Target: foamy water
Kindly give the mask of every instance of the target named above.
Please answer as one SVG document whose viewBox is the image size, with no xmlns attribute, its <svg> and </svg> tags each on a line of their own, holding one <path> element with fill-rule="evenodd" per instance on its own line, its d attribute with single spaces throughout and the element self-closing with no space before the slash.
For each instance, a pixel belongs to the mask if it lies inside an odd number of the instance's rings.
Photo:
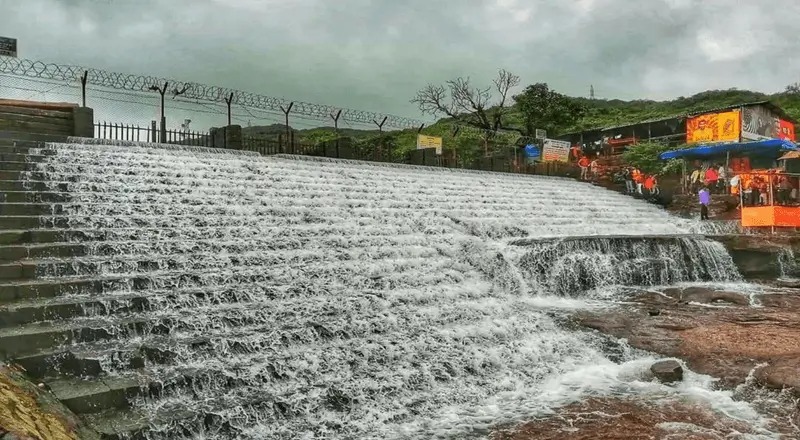
<svg viewBox="0 0 800 440">
<path fill-rule="evenodd" d="M 175 355 L 170 361 L 146 367 L 147 377 L 173 387 L 159 397 L 139 399 L 134 405 L 156 420 L 148 438 L 262 439 L 267 438 L 462 438 L 485 435 L 492 426 L 524 421 L 590 395 L 683 396 L 704 401 L 757 427 L 764 422 L 746 403 L 734 402 L 729 393 L 711 390 L 710 378 L 694 375 L 676 388 L 652 382 L 643 374 L 655 358 L 593 333 L 565 330 L 557 321 L 572 310 L 605 306 L 617 284 L 659 285 L 686 282 L 738 282 L 738 273 L 720 244 L 682 235 L 702 228 L 695 221 L 675 219 L 660 209 L 625 196 L 566 179 L 282 157 L 264 158 L 246 154 L 230 155 L 197 148 L 166 149 L 157 146 L 53 145 L 58 152 L 39 166 L 54 189 L 66 186 L 73 197 L 43 219 L 43 225 L 62 224 L 84 232 L 92 247 L 88 256 L 53 261 L 44 269 L 50 276 L 124 276 L 148 287 L 143 292 L 127 286 L 103 292 L 99 298 L 117 307 L 145 299 L 149 307 L 143 312 L 99 310 L 81 322 L 114 330 L 135 319 L 145 322 L 141 334 L 119 333 L 110 355 L 88 342 L 75 348 L 96 352 L 109 376 L 128 374 L 125 354 L 143 346 L 160 346 Z M 592 236 L 665 236 L 659 240 L 625 239 L 518 243 L 521 238 Z M 162 416 L 180 411 L 192 414 L 179 424 L 158 422 Z M 188 387 L 179 384 L 185 376 L 194 378 Z"/>
</svg>

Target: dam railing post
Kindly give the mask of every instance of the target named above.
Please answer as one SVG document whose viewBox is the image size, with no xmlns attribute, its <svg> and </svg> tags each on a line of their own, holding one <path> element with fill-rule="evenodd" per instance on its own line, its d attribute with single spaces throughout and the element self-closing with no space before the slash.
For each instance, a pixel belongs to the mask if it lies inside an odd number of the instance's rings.
<svg viewBox="0 0 800 440">
<path fill-rule="evenodd" d="M 336 158 L 340 158 L 339 145 L 339 140 L 338 121 L 341 115 L 342 111 L 340 108 L 335 115 L 332 112 L 330 115 L 334 122 L 334 132 L 336 137 L 335 142 L 335 152 Z"/>
<path fill-rule="evenodd" d="M 281 104 L 280 108 L 285 116 L 285 121 L 286 139 L 287 145 L 290 141 L 290 131 L 291 131 L 289 123 L 289 114 L 293 107 L 294 102 L 290 102 L 288 106 L 285 109 Z M 288 152 L 287 150 L 283 152 Z M 292 147 L 293 150 L 293 144 Z"/>
</svg>

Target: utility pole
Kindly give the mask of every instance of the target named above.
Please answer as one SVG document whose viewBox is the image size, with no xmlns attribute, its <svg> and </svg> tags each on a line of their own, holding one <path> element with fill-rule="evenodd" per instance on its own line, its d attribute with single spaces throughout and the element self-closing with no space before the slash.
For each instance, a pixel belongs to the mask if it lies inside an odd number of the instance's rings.
<svg viewBox="0 0 800 440">
<path fill-rule="evenodd" d="M 594 100 L 595 98 L 595 91 L 593 85 L 590 85 L 590 99 Z"/>
</svg>

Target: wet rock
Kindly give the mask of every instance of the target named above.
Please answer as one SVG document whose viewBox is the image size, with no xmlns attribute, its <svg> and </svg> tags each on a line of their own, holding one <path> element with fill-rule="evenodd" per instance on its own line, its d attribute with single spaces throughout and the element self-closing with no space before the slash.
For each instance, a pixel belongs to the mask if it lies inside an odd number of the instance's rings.
<svg viewBox="0 0 800 440">
<path fill-rule="evenodd" d="M 788 288 L 785 292 L 775 291 L 753 298 L 761 306 L 757 308 L 747 305 L 713 308 L 675 302 L 668 304 L 652 295 L 632 296 L 635 304 L 603 311 L 585 312 L 576 315 L 578 324 L 617 338 L 625 338 L 632 347 L 657 353 L 663 356 L 681 359 L 694 371 L 720 378 L 720 386 L 731 387 L 744 383 L 749 374 L 755 369 L 757 382 L 769 388 L 780 389 L 786 387 L 800 389 L 800 369 L 792 366 L 800 364 L 800 296 Z M 726 303 L 743 302 L 749 296 L 739 292 L 719 291 L 705 288 L 689 289 L 672 288 L 660 292 L 662 297 L 680 297 L 685 295 L 705 301 L 724 299 Z M 661 310 L 660 316 L 649 316 L 648 310 Z M 755 368 L 766 363 L 770 368 Z"/>
<path fill-rule="evenodd" d="M 682 381 L 683 377 L 683 368 L 676 360 L 664 360 L 654 363 L 650 368 L 650 370 L 659 381 L 663 383 L 670 383 Z"/>
<path fill-rule="evenodd" d="M 649 316 L 653 317 L 654 316 L 658 316 L 661 314 L 660 310 L 656 309 L 652 309 L 648 311 Z"/>
<path fill-rule="evenodd" d="M 767 388 L 780 390 L 789 387 L 789 388 L 800 389 L 800 356 L 793 358 L 785 358 L 763 368 L 759 369 L 755 372 L 755 377 L 758 382 Z"/>
<path fill-rule="evenodd" d="M 517 426 L 505 429 L 497 428 L 488 436 L 492 440 L 545 440 L 658 439 L 707 440 L 725 438 L 739 438 L 743 434 L 752 434 L 752 427 L 742 421 L 727 417 L 707 406 L 674 401 L 662 401 L 658 402 L 608 398 L 592 398 L 556 410 L 554 415 Z"/>
<path fill-rule="evenodd" d="M 701 289 L 687 289 L 683 292 L 682 299 L 688 302 L 693 302 L 705 304 L 710 304 L 725 303 L 746 306 L 750 305 L 750 301 L 749 297 L 743 294 L 735 292 L 723 291 L 714 290 L 714 289 L 703 288 Z"/>
<path fill-rule="evenodd" d="M 800 289 L 800 279 L 778 279 L 775 283 L 778 287 L 791 288 L 796 289 Z"/>
</svg>

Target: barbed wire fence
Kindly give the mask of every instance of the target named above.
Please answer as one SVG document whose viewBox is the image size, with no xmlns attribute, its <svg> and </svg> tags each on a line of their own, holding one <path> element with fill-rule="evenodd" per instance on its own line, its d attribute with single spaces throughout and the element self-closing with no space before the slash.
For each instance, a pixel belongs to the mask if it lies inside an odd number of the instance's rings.
<svg viewBox="0 0 800 440">
<path fill-rule="evenodd" d="M 95 136 L 111 139 L 208 145 L 210 140 L 209 129 L 234 124 L 254 128 L 247 133 L 256 133 L 261 138 L 276 137 L 266 145 L 259 145 L 259 151 L 272 152 L 285 151 L 290 142 L 294 152 L 294 130 L 318 128 L 370 130 L 381 134 L 396 130 L 415 130 L 420 133 L 426 121 L 394 115 L 277 98 L 230 88 L 145 75 L 119 73 L 81 66 L 58 64 L 0 56 L 0 96 L 24 100 L 63 101 L 93 108 L 95 116 Z M 453 124 L 452 136 L 473 135 L 487 139 L 491 137 L 493 143 L 509 145 L 519 141 L 517 132 L 492 132 L 461 124 Z"/>
</svg>

